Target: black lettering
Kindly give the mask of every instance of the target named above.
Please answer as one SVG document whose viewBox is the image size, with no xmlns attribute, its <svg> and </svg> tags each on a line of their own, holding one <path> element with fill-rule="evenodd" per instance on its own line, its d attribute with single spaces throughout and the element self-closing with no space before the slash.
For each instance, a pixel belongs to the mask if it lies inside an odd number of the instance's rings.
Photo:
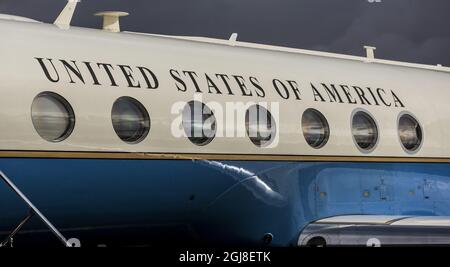
<svg viewBox="0 0 450 267">
<path fill-rule="evenodd" d="M 212 93 L 211 89 L 213 88 L 216 92 L 216 94 L 222 94 L 218 87 L 217 86 L 207 74 L 205 72 L 206 81 L 207 79 L 208 91 L 210 93 Z"/>
<path fill-rule="evenodd" d="M 111 86 L 118 86 L 111 71 L 112 70 L 114 69 L 111 64 L 101 63 L 97 63 L 97 65 L 99 68 L 103 68 L 107 74 L 111 82 Z"/>
<path fill-rule="evenodd" d="M 363 89 L 357 86 L 353 86 L 354 89 L 358 95 L 358 96 L 360 100 L 363 105 L 371 105 L 371 104 L 366 97 L 364 92 Z"/>
<path fill-rule="evenodd" d="M 60 61 L 63 65 L 70 79 L 70 83 L 75 83 L 75 82 L 72 77 L 71 73 L 78 77 L 78 79 L 82 81 L 83 85 L 85 83 L 81 73 L 79 69 L 74 60 L 70 61 L 73 63 L 73 66 L 68 62 L 65 60 L 61 60 L 60 58 Z"/>
<path fill-rule="evenodd" d="M 340 86 L 342 89 L 344 93 L 345 94 L 349 104 L 357 104 L 356 100 L 351 96 L 353 95 L 351 95 L 349 90 L 350 90 L 349 86 L 345 85 L 340 85 Z"/>
<path fill-rule="evenodd" d="M 196 77 L 198 77 L 196 73 L 197 72 L 191 71 L 183 71 L 183 74 L 187 75 L 191 78 L 192 82 L 194 85 L 197 93 L 202 93 L 201 89 L 200 88 L 196 79 Z"/>
<path fill-rule="evenodd" d="M 339 103 L 343 103 L 343 101 L 334 84 L 332 84 L 330 85 L 332 89 L 329 88 L 326 84 L 322 83 L 322 85 L 326 92 L 329 98 L 330 102 L 335 102 L 339 101 Z"/>
<path fill-rule="evenodd" d="M 277 79 L 273 79 L 272 83 L 278 94 L 284 99 L 288 99 L 289 97 L 289 92 L 285 84 L 281 81 Z M 284 95 L 280 90 L 278 84 L 282 86 L 284 90 Z"/>
<path fill-rule="evenodd" d="M 226 87 L 228 91 L 229 96 L 230 95 L 234 95 L 228 82 L 229 78 L 228 75 L 224 74 L 215 74 L 217 78 L 221 78 L 222 81 Z"/>
<path fill-rule="evenodd" d="M 321 102 L 325 102 L 326 101 L 319 92 L 316 88 L 313 83 L 311 83 L 311 87 L 313 92 L 314 100 L 314 101 L 318 101 L 317 98 L 318 97 L 319 97 Z"/>
<path fill-rule="evenodd" d="M 400 104 L 400 107 L 405 107 L 403 104 L 394 92 L 391 90 L 392 95 L 394 100 L 395 107 L 399 107 L 397 105 L 397 103 Z"/>
<path fill-rule="evenodd" d="M 139 80 L 136 84 L 132 84 L 136 82 L 133 76 L 133 72 L 130 66 L 126 65 L 118 65 L 125 77 L 128 83 L 128 87 L 131 88 L 141 88 Z"/>
<path fill-rule="evenodd" d="M 176 86 L 179 92 L 180 91 L 185 92 L 187 91 L 187 87 L 185 83 L 181 78 L 179 72 L 177 70 L 171 69 L 169 72 L 172 77 L 176 82 Z"/>
<path fill-rule="evenodd" d="M 393 104 L 390 103 L 387 103 L 383 97 L 382 98 L 381 91 L 385 96 L 385 90 L 381 88 L 378 88 L 377 90 L 377 94 L 381 101 L 385 106 L 389 107 Z"/>
<path fill-rule="evenodd" d="M 290 86 L 296 97 L 296 100 L 301 100 L 300 94 L 301 95 L 300 91 L 298 87 L 298 85 L 296 81 L 288 80 L 287 81 Z"/>
<path fill-rule="evenodd" d="M 58 82 L 60 78 L 58 73 L 52 61 L 52 59 L 48 58 L 47 61 L 49 61 L 53 68 L 56 75 L 56 78 L 51 77 L 51 76 L 44 62 L 44 59 L 42 58 L 35 58 L 39 63 L 44 72 L 44 73 L 49 81 L 56 83 Z"/>
<path fill-rule="evenodd" d="M 139 66 L 137 67 L 144 78 L 146 82 L 148 90 L 149 89 L 157 89 L 159 86 L 159 82 L 155 74 L 149 69 L 145 67 L 141 67 Z M 148 74 L 151 76 L 153 83 L 150 80 L 147 74 Z"/>
<path fill-rule="evenodd" d="M 379 103 L 375 95 L 372 91 L 370 87 L 366 87 L 370 93 L 376 105 L 379 106 Z"/>
<path fill-rule="evenodd" d="M 265 96 L 265 92 L 261 85 L 260 84 L 257 78 L 255 77 L 249 77 L 249 79 L 252 84 L 256 89 L 255 91 L 257 95 L 258 96 L 264 98 Z"/>
<path fill-rule="evenodd" d="M 94 83 L 92 84 L 95 85 L 102 85 L 99 82 L 97 77 L 92 67 L 90 62 L 83 62 L 86 66 L 90 73 Z"/>
<path fill-rule="evenodd" d="M 252 92 L 250 91 L 248 91 L 248 89 L 245 84 L 245 80 L 242 76 L 238 76 L 234 75 L 233 76 L 235 79 L 241 90 L 242 94 L 242 96 L 252 96 Z"/>
</svg>

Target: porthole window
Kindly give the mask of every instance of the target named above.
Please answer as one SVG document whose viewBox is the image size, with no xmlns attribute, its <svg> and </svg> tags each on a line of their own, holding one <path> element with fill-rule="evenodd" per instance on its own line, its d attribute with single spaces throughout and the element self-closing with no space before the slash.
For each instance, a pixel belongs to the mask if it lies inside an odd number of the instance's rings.
<svg viewBox="0 0 450 267">
<path fill-rule="evenodd" d="M 133 98 L 129 97 L 121 97 L 115 101 L 113 105 L 111 114 L 113 127 L 116 133 L 120 139 L 127 143 L 131 144 L 135 144 L 141 142 L 148 134 L 150 129 L 151 123 L 149 115 L 146 109 L 140 102 Z"/>
<path fill-rule="evenodd" d="M 183 110 L 182 118 L 182 122 L 185 133 L 190 141 L 194 144 L 200 146 L 204 146 L 210 143 L 214 138 L 216 134 L 217 128 L 216 119 L 212 111 L 209 107 L 202 103 L 198 101 L 190 101 Z"/>
<path fill-rule="evenodd" d="M 302 129 L 304 137 L 308 144 L 312 147 L 317 149 L 323 147 L 327 142 L 329 138 L 330 132 L 328 123 L 324 116 L 318 111 L 314 109 L 308 109 L 303 113 L 302 120 Z"/>
<path fill-rule="evenodd" d="M 367 113 L 363 111 L 358 111 L 353 114 L 352 120 L 352 132 L 354 140 L 358 147 L 364 152 L 368 152 L 372 151 L 375 147 L 377 143 L 378 139 L 378 129 L 375 120 Z"/>
<path fill-rule="evenodd" d="M 43 92 L 34 98 L 31 109 L 32 121 L 34 127 L 38 134 L 44 139 L 50 142 L 59 142 L 65 140 L 73 131 L 75 123 L 75 116 L 71 105 L 61 96 L 55 93 L 49 92 Z"/>
<path fill-rule="evenodd" d="M 400 116 L 398 123 L 398 132 L 401 143 L 405 150 L 409 152 L 414 152 L 418 150 L 421 145 L 422 141 L 422 129 L 417 120 L 412 116 L 408 114 L 404 114 Z"/>
<path fill-rule="evenodd" d="M 276 134 L 276 124 L 274 119 L 270 112 L 265 108 L 259 105 L 253 105 L 247 110 L 245 119 L 246 123 L 246 132 L 250 139 L 253 144 L 259 147 L 264 147 L 270 145 L 274 139 Z"/>
</svg>

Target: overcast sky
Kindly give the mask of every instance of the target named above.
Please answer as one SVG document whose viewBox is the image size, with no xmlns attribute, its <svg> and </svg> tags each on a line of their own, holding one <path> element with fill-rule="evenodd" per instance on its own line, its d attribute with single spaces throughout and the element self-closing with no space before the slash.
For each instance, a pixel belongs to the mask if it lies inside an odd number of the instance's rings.
<svg viewBox="0 0 450 267">
<path fill-rule="evenodd" d="M 79 5 L 72 25 L 87 27 L 101 27 L 101 19 L 93 16 L 95 12 L 109 10 L 127 11 L 132 15 L 122 20 L 122 30 L 167 34 L 204 36 L 222 38 L 227 38 L 234 32 L 239 32 L 239 40 L 253 42 L 357 55 L 363 55 L 363 45 L 372 45 L 377 47 L 376 56 L 380 58 L 422 63 L 450 65 L 450 0 L 445 0 L 83 0 Z M 46 22 L 53 22 L 66 3 L 66 0 L 0 0 L 0 13 L 5 13 L 29 17 Z"/>
</svg>

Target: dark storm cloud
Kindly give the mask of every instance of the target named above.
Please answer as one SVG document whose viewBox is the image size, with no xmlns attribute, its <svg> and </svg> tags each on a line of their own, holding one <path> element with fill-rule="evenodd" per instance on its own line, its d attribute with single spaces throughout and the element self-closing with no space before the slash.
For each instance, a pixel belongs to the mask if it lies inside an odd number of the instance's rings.
<svg viewBox="0 0 450 267">
<path fill-rule="evenodd" d="M 367 4 L 363 6 L 360 13 L 342 35 L 331 43 L 319 45 L 315 49 L 324 50 L 338 51 L 346 53 L 351 53 L 360 49 L 361 44 L 366 44 L 373 45 L 378 47 L 378 55 L 384 58 L 407 61 L 423 62 L 430 64 L 442 63 L 448 65 L 450 64 L 450 30 L 447 26 L 450 20 L 447 15 L 450 8 L 450 2 L 437 0 L 430 1 L 408 0 L 383 0 L 384 2 L 380 4 Z"/>
<path fill-rule="evenodd" d="M 239 40 L 358 55 L 363 55 L 362 45 L 377 45 L 377 57 L 398 60 L 431 64 L 439 63 L 450 66 L 450 18 L 446 15 L 450 10 L 450 2 L 446 0 L 384 0 L 380 3 L 371 3 L 367 0 L 84 0 L 78 7 L 73 24 L 85 27 L 100 27 L 101 20 L 91 15 L 97 11 L 110 10 L 130 11 L 131 16 L 122 20 L 123 30 L 167 34 L 205 36 L 221 38 L 228 38 L 231 33 L 239 32 Z M 30 17 L 47 22 L 52 22 L 67 2 L 63 0 L 0 0 L 0 12 Z"/>
</svg>

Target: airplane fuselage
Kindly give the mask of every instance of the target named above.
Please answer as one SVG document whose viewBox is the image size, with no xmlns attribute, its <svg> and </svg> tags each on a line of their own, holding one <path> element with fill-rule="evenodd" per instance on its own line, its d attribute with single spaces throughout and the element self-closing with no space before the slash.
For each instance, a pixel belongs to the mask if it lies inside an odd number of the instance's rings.
<svg viewBox="0 0 450 267">
<path fill-rule="evenodd" d="M 82 244 L 155 244 L 161 240 L 228 244 L 289 246 L 296 245 L 302 229 L 310 223 L 325 217 L 349 214 L 412 215 L 450 216 L 450 143 L 446 140 L 450 133 L 450 108 L 448 104 L 450 76 L 447 70 L 410 64 L 393 64 L 389 62 L 284 49 L 274 49 L 244 44 L 240 45 L 128 33 L 108 33 L 98 30 L 77 28 L 61 29 L 51 25 L 0 20 L 0 121 L 3 126 L 0 132 L 0 167 L 65 235 L 81 239 Z M 197 145 L 184 136 L 174 136 L 173 130 L 180 125 L 175 102 L 184 104 L 194 99 L 227 110 L 227 103 L 267 103 L 276 120 L 275 146 L 259 147 L 245 134 L 245 113 L 232 113 L 231 125 L 228 116 L 217 116 L 218 135 L 207 143 Z M 73 128 L 61 139 L 45 140 L 49 133 L 37 133 L 32 104 L 42 93 L 56 94 L 69 102 L 74 115 Z M 149 115 L 148 133 L 130 143 L 119 138 L 112 122 L 113 104 L 122 97 L 131 98 L 141 103 Z M 321 112 L 329 123 L 329 137 L 322 147 L 313 147 L 306 142 L 302 132 L 302 113 L 312 108 Z M 8 187 L 0 186 L 0 233 L 7 234 L 28 210 Z M 352 118 L 360 111 L 370 114 L 378 127 L 376 144 L 369 149 L 361 149 L 352 135 Z M 403 147 L 398 132 L 398 121 L 404 113 L 418 119 L 423 134 L 420 146 L 410 151 Z M 16 238 L 26 238 L 49 233 L 37 221 Z"/>
</svg>

